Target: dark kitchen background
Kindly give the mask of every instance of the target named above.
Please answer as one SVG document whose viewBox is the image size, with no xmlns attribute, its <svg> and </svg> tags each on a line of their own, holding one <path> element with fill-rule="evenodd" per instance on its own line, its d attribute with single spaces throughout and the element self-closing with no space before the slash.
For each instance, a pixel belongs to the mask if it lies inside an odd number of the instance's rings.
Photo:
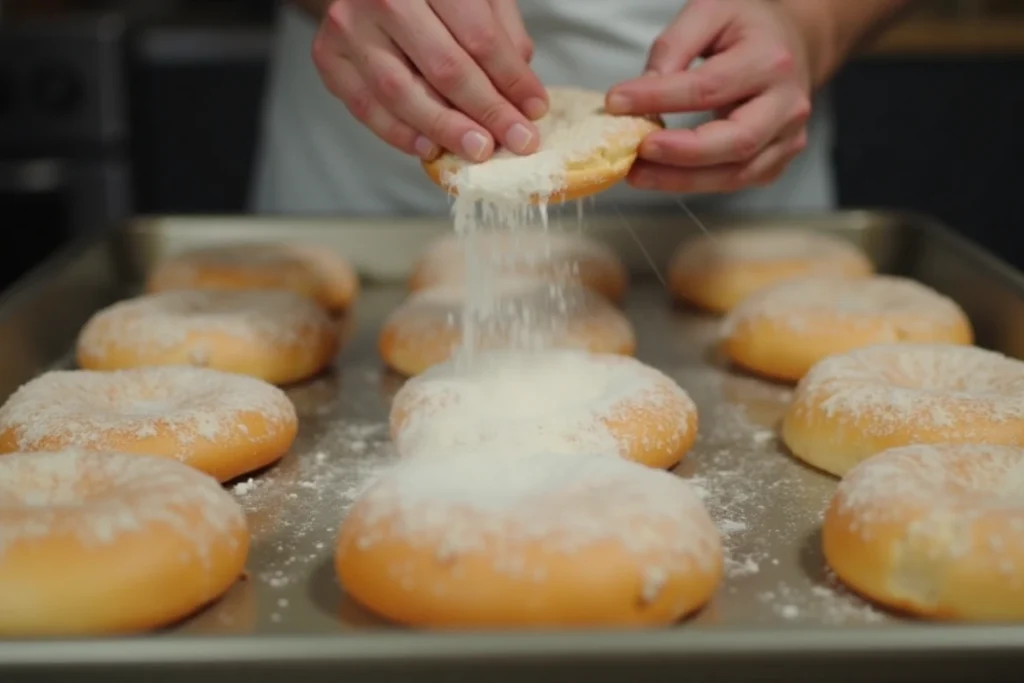
<svg viewBox="0 0 1024 683">
<path fill-rule="evenodd" d="M 0 220 L 7 246 L 0 250 L 0 288 L 74 235 L 101 230 L 131 213 L 236 213 L 245 211 L 276 0 L 0 0 Z M 1024 3 L 992 0 L 923 1 L 882 35 L 839 76 L 834 86 L 838 132 L 834 151 L 843 206 L 904 208 L 931 213 L 1023 268 L 1024 244 L 1019 238 L 1018 209 L 1024 185 Z"/>
</svg>

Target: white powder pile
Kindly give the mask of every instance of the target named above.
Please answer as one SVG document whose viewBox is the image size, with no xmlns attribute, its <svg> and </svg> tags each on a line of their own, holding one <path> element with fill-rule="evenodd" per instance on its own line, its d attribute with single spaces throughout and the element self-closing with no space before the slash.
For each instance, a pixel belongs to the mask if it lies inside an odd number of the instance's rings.
<svg viewBox="0 0 1024 683">
<path fill-rule="evenodd" d="M 797 400 L 820 405 L 825 415 L 844 424 L 855 420 L 859 426 L 866 411 L 871 411 L 870 429 L 872 434 L 887 434 L 925 424 L 929 429 L 948 428 L 959 430 L 957 437 L 967 437 L 974 425 L 984 425 L 1024 419 L 1024 363 L 998 353 L 971 346 L 902 343 L 891 345 L 877 345 L 826 359 L 817 365 L 800 381 Z"/>
<path fill-rule="evenodd" d="M 210 369 L 181 366 L 164 366 L 106 372 L 84 371 L 52 371 L 39 376 L 19 388 L 0 409 L 0 430 L 13 430 L 20 448 L 36 451 L 41 444 L 59 443 L 66 447 L 94 448 L 118 437 L 137 439 L 155 436 L 159 429 L 170 433 L 180 442 L 186 444 L 200 440 L 215 441 L 246 429 L 238 417 L 243 414 L 259 414 L 272 424 L 294 419 L 294 408 L 283 391 L 254 378 Z M 254 440 L 259 435 L 247 435 Z"/>
<path fill-rule="evenodd" d="M 198 335 L 215 335 L 230 338 L 252 347 L 265 348 L 270 352 L 281 347 L 301 348 L 316 342 L 318 336 L 309 333 L 330 324 L 327 314 L 311 300 L 289 291 L 279 290 L 248 291 L 174 290 L 121 301 L 99 312 L 86 323 L 79 337 L 79 349 L 92 357 L 104 358 L 111 352 L 130 346 L 152 353 L 164 352 L 188 343 Z M 211 351 L 200 343 L 193 345 L 191 361 L 202 366 Z"/>
<path fill-rule="evenodd" d="M 738 326 L 757 320 L 770 320 L 776 327 L 796 332 L 821 331 L 828 325 L 841 324 L 855 328 L 869 328 L 875 332 L 877 341 L 900 342 L 909 334 L 960 329 L 966 316 L 954 301 L 915 281 L 906 278 L 890 276 L 877 276 L 866 278 L 842 278 L 823 276 L 810 276 L 789 280 L 747 297 L 729 313 L 723 324 L 723 335 L 728 335 Z"/>
<path fill-rule="evenodd" d="M 598 356 L 583 351 L 563 350 L 538 353 L 490 352 L 481 355 L 470 368 L 454 363 L 440 364 L 408 382 L 395 397 L 394 405 L 410 415 L 396 438 L 399 451 L 404 454 L 431 455 L 459 450 L 475 450 L 488 459 L 495 450 L 525 453 L 593 453 L 625 455 L 632 444 L 610 430 L 609 423 L 626 421 L 633 414 L 649 415 L 659 411 L 679 417 L 672 424 L 686 425 L 686 413 L 694 409 L 693 403 L 676 383 L 657 370 L 626 356 Z M 646 448 L 655 448 L 677 435 L 652 429 L 640 434 Z"/>
<path fill-rule="evenodd" d="M 357 503 L 363 531 L 356 541 L 363 549 L 396 536 L 414 545 L 434 548 L 439 557 L 450 558 L 485 549 L 496 571 L 527 580 L 542 581 L 552 558 L 571 556 L 596 545 L 612 542 L 636 560 L 652 583 L 642 592 L 654 596 L 666 574 L 698 568 L 706 572 L 713 567 L 719 542 L 714 526 L 688 484 L 667 472 L 633 465 L 622 459 L 586 453 L 566 454 L 486 454 L 462 452 L 435 459 L 409 458 L 380 478 Z M 395 566 L 396 579 L 400 584 L 414 579 Z M 538 543 L 546 553 L 529 552 Z"/>
<path fill-rule="evenodd" d="M 226 542 L 234 542 L 230 534 L 244 528 L 245 520 L 242 510 L 214 479 L 176 462 L 147 456 L 69 450 L 56 453 L 41 452 L 3 455 L 0 462 L 0 560 L 6 550 L 18 542 L 47 537 L 71 536 L 85 547 L 95 549 L 115 543 L 125 535 L 146 533 L 146 526 L 158 525 L 189 541 L 199 561 L 209 561 L 211 550 Z"/>
</svg>

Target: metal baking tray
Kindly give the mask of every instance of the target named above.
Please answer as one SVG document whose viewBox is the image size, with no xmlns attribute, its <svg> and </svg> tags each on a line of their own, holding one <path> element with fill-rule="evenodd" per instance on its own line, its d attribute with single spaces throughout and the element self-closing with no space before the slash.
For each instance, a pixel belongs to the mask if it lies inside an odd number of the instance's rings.
<svg viewBox="0 0 1024 683">
<path fill-rule="evenodd" d="M 22 280 L 0 299 L 0 398 L 42 371 L 71 364 L 69 350 L 82 323 L 101 306 L 136 292 L 149 266 L 172 252 L 206 243 L 284 239 L 321 243 L 345 253 L 359 269 L 366 287 L 354 310 L 342 321 L 347 339 L 334 367 L 323 376 L 288 389 L 300 415 L 300 434 L 290 454 L 271 470 L 229 485 L 249 512 L 254 539 L 248 575 L 221 601 L 183 624 L 156 634 L 123 639 L 0 642 L 0 680 L 108 680 L 145 675 L 161 681 L 191 676 L 266 682 L 301 677 L 302 681 L 475 680 L 663 680 L 668 678 L 746 680 L 783 677 L 789 680 L 966 680 L 984 666 L 986 679 L 1017 680 L 1024 654 L 1024 626 L 935 625 L 902 619 L 875 609 L 843 590 L 824 568 L 817 535 L 820 518 L 836 481 L 803 467 L 783 452 L 773 431 L 791 390 L 731 371 L 714 351 L 717 320 L 672 305 L 659 280 L 675 244 L 699 229 L 683 215 L 598 216 L 588 220 L 587 233 L 611 244 L 633 272 L 626 310 L 638 330 L 638 357 L 675 377 L 700 405 L 701 432 L 696 446 L 677 471 L 697 484 L 723 533 L 728 554 L 726 579 L 711 605 L 696 617 L 671 629 L 642 632 L 429 633 L 390 627 L 345 598 L 332 573 L 333 537 L 346 509 L 374 472 L 394 461 L 385 426 L 390 399 L 403 380 L 383 370 L 375 348 L 382 319 L 405 297 L 404 277 L 426 244 L 451 226 L 447 219 L 344 219 L 219 217 L 142 217 L 106 237 L 68 248 Z M 911 276 L 957 299 L 971 316 L 981 345 L 1024 358 L 1024 276 L 933 221 L 914 215 L 857 211 L 817 215 L 717 217 L 709 225 L 808 226 L 839 234 L 863 246 L 882 271 Z M 576 212 L 552 220 L 574 224 Z"/>
</svg>

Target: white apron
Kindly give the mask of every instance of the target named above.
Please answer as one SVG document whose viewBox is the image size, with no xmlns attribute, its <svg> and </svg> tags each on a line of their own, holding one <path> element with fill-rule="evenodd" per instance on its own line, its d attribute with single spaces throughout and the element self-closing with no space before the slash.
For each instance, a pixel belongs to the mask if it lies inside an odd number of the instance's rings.
<svg viewBox="0 0 1024 683">
<path fill-rule="evenodd" d="M 257 213 L 284 214 L 398 215 L 443 214 L 449 210 L 448 198 L 425 175 L 417 160 L 387 146 L 357 122 L 321 84 L 309 53 L 317 26 L 306 14 L 286 3 L 280 14 L 267 91 L 251 208 Z M 605 90 L 616 83 L 640 75 L 651 43 L 674 16 L 680 3 L 652 0 L 519 0 L 526 26 L 535 43 L 534 68 L 544 84 L 574 86 Z M 703 209 L 744 210 L 811 210 L 832 208 L 835 194 L 831 156 L 831 118 L 825 94 L 816 100 L 807 147 L 773 186 L 686 200 Z M 597 204 L 624 208 L 677 203 L 678 197 L 664 193 L 637 191 L 623 183 L 601 195 Z M 698 115 L 667 117 L 671 127 L 698 120 Z"/>
</svg>

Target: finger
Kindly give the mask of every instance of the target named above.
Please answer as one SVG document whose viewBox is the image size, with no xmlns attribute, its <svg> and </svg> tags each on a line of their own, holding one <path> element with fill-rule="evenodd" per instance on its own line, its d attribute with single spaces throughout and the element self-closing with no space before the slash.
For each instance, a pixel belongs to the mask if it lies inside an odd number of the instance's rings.
<svg viewBox="0 0 1024 683">
<path fill-rule="evenodd" d="M 807 140 L 805 130 L 801 130 L 798 134 L 780 139 L 769 145 L 753 159 L 746 163 L 726 164 L 696 169 L 689 169 L 662 165 L 641 161 L 635 164 L 627 179 L 633 187 L 681 193 L 709 193 L 732 192 L 751 186 L 771 184 L 779 177 L 793 158 L 805 148 Z"/>
<path fill-rule="evenodd" d="M 733 3 L 716 0 L 690 0 L 664 32 L 655 39 L 649 54 L 645 70 L 665 74 L 686 69 L 698 57 L 705 53 L 711 45 L 716 43 L 732 18 L 731 10 Z"/>
<path fill-rule="evenodd" d="M 429 6 L 416 3 L 403 3 L 401 16 L 391 13 L 384 16 L 386 28 L 397 45 L 408 57 L 427 81 L 450 103 L 480 125 L 487 134 L 489 143 L 492 137 L 514 152 L 522 154 L 535 151 L 539 141 L 538 133 L 528 118 L 498 92 L 488 76 L 467 52 L 458 44 L 445 25 Z M 463 3 L 459 4 L 462 13 L 469 16 L 468 22 L 475 26 L 487 26 L 489 36 L 499 32 L 490 7 L 487 3 Z M 478 161 L 488 158 L 492 149 L 481 147 L 477 148 L 478 153 L 468 158 Z"/>
<path fill-rule="evenodd" d="M 640 147 L 639 158 L 661 164 L 684 167 L 695 167 L 744 162 L 753 158 L 781 133 L 783 128 L 789 123 L 786 106 L 788 100 L 779 93 L 772 93 L 749 101 L 734 110 L 729 118 L 714 120 L 692 129 L 680 129 L 657 131 L 647 136 Z"/>
<path fill-rule="evenodd" d="M 372 94 L 380 104 L 394 116 L 435 143 L 469 161 L 479 162 L 489 158 L 493 152 L 494 143 L 488 132 L 464 114 L 452 108 L 429 92 L 419 77 L 414 74 L 397 48 L 383 35 L 370 31 L 360 43 L 350 44 L 353 55 L 352 61 Z"/>
<path fill-rule="evenodd" d="M 715 110 L 752 97 L 763 91 L 795 67 L 793 57 L 787 52 L 770 60 L 764 57 L 765 50 L 756 46 L 738 45 L 708 59 L 697 68 L 656 77 L 646 76 L 620 84 L 613 89 L 612 97 L 617 98 L 616 107 L 625 109 L 632 114 L 658 114 L 670 112 L 690 112 Z"/>
<path fill-rule="evenodd" d="M 491 4 L 496 17 L 522 58 L 528 63 L 532 60 L 534 45 L 527 31 L 518 6 L 517 0 L 491 0 Z"/>
<path fill-rule="evenodd" d="M 341 101 L 352 115 L 384 142 L 404 152 L 429 161 L 441 154 L 438 146 L 409 126 L 400 121 L 385 109 L 366 85 L 355 66 L 337 50 L 331 48 L 329 35 L 323 34 L 314 43 L 314 59 L 322 80 L 328 91 Z"/>
<path fill-rule="evenodd" d="M 484 5 L 479 5 L 480 11 L 466 12 L 468 5 L 465 0 L 432 0 L 432 4 L 438 16 L 467 53 L 480 65 L 499 93 L 527 116 L 546 108 L 546 90 L 517 47 L 509 38 L 501 18 L 492 3 L 489 13 L 483 11 Z M 515 15 L 519 14 L 514 0 L 500 0 L 499 4 Z"/>
</svg>

